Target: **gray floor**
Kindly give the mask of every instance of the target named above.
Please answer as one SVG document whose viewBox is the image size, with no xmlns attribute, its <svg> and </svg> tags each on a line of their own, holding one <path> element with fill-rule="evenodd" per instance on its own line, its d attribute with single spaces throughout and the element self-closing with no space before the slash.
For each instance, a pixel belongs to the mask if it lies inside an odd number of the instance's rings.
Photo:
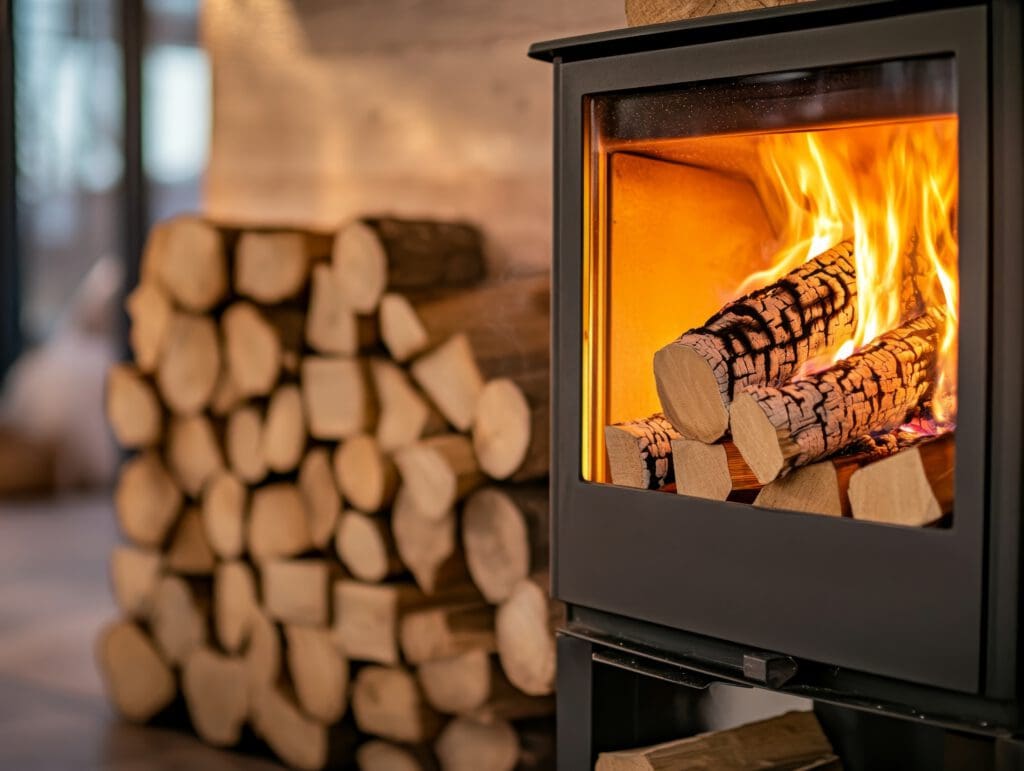
<svg viewBox="0 0 1024 771">
<path fill-rule="evenodd" d="M 65 498 L 51 502 L 0 503 L 0 770 L 25 771 L 32 769 L 244 769 L 280 769 L 276 764 L 262 758 L 212 750 L 181 730 L 131 726 L 118 720 L 106 704 L 93 659 L 93 643 L 98 629 L 116 614 L 107 586 L 106 557 L 117 536 L 108 494 Z"/>
</svg>

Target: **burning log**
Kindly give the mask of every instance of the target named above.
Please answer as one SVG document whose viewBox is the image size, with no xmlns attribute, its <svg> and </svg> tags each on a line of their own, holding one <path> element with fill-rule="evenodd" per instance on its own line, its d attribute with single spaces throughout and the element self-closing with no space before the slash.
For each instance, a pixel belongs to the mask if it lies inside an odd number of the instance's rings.
<svg viewBox="0 0 1024 771">
<path fill-rule="evenodd" d="M 847 241 L 812 259 L 774 283 L 728 304 L 699 328 L 690 330 L 655 354 L 654 369 L 658 394 L 667 419 L 683 436 L 710 443 L 722 438 L 729 426 L 729 407 L 736 394 L 749 387 L 782 384 L 808 360 L 838 347 L 853 335 L 856 322 L 856 281 L 851 242 Z"/>
<path fill-rule="evenodd" d="M 780 387 L 751 388 L 737 396 L 732 405 L 731 420 L 733 440 L 760 482 L 766 484 L 795 467 L 804 465 L 837 452 L 861 436 L 894 428 L 902 423 L 930 389 L 937 339 L 935 318 L 921 316 L 879 337 L 848 358 L 823 371 Z"/>
<path fill-rule="evenodd" d="M 681 438 L 671 441 L 671 456 L 674 468 L 677 493 L 712 500 L 733 500 L 749 502 L 761 486 L 732 440 L 723 440 L 714 444 L 708 444 L 695 440 Z"/>
<path fill-rule="evenodd" d="M 672 459 L 672 441 L 681 437 L 664 415 L 656 414 L 646 418 L 613 425 L 605 427 L 605 438 L 612 484 L 645 489 L 659 489 L 675 481 L 675 475 Z"/>
<path fill-rule="evenodd" d="M 849 499 L 854 519 L 912 526 L 922 526 L 933 524 L 952 511 L 954 499 L 955 435 L 951 432 L 857 469 L 849 480 Z"/>
</svg>

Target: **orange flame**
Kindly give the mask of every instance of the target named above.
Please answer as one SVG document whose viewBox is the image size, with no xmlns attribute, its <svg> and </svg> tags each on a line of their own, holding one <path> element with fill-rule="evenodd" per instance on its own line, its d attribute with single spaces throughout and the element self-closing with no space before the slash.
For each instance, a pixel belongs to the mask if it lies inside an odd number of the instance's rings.
<svg viewBox="0 0 1024 771">
<path fill-rule="evenodd" d="M 770 282 L 846 238 L 853 238 L 858 287 L 858 324 L 853 338 L 804 367 L 802 374 L 821 369 L 853 353 L 859 347 L 923 311 L 939 317 L 942 331 L 931 414 L 940 425 L 955 422 L 958 313 L 958 249 L 956 223 L 958 186 L 957 119 L 950 117 L 934 119 L 846 128 L 765 135 L 759 141 L 759 151 L 766 178 L 758 183 L 770 214 L 777 211 L 780 247 L 771 259 L 771 267 L 748 277 L 738 292 L 744 294 Z"/>
</svg>

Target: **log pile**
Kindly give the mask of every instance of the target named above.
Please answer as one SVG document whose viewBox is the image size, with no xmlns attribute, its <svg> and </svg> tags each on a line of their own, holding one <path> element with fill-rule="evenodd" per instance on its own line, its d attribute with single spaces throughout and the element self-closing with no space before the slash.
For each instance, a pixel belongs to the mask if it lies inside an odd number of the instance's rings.
<svg viewBox="0 0 1024 771">
<path fill-rule="evenodd" d="M 106 407 L 115 436 L 133 455 L 124 463 L 114 496 L 124 543 L 111 555 L 110 574 L 120 617 L 98 639 L 98 660 L 111 701 L 127 719 L 145 723 L 181 701 L 198 736 L 214 746 L 232 747 L 255 735 L 286 764 L 305 769 L 354 760 L 362 769 L 511 769 L 533 756 L 539 729 L 553 733 L 554 629 L 559 614 L 547 591 L 548 278 L 486 283 L 481 233 L 463 224 L 366 218 L 329 235 L 286 230 L 236 230 L 182 216 L 154 227 L 144 255 L 140 284 L 127 299 L 133 360 L 110 370 Z"/>
<path fill-rule="evenodd" d="M 809 366 L 835 354 L 852 338 L 857 324 L 857 281 L 852 242 L 844 241 L 770 284 L 726 305 L 702 326 L 687 331 L 654 354 L 654 376 L 664 413 L 605 428 L 611 482 L 625 486 L 665 490 L 710 500 L 752 503 L 761 507 L 920 526 L 941 522 L 952 510 L 953 432 L 938 434 L 904 428 L 910 421 L 926 424 L 935 377 L 941 310 L 909 308 L 903 323 L 816 373 Z"/>
</svg>

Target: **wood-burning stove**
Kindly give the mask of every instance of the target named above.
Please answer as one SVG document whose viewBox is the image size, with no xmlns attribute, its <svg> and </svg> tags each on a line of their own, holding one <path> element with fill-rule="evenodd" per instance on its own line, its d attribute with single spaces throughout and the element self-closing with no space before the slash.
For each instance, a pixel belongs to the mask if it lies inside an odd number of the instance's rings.
<svg viewBox="0 0 1024 771">
<path fill-rule="evenodd" d="M 771 688 L 823 701 L 1005 736 L 1021 730 L 1020 546 L 1024 299 L 1022 163 L 1022 10 L 1017 0 L 982 3 L 819 0 L 811 3 L 536 44 L 530 55 L 555 64 L 555 201 L 552 588 L 569 606 L 568 622 L 559 641 L 560 757 L 565 768 L 583 767 L 602 745 L 591 733 L 596 714 L 617 708 L 594 698 L 594 660 L 698 687 L 720 681 Z M 952 242 L 953 258 L 943 263 L 957 283 L 940 313 L 955 315 L 955 467 L 949 462 L 951 511 L 919 528 L 767 509 L 733 494 L 720 501 L 612 485 L 604 426 L 658 410 L 652 355 L 690 325 L 696 327 L 777 257 L 786 206 L 820 213 L 822 203 L 801 187 L 813 173 L 781 162 L 765 148 L 804 143 L 805 159 L 822 166 L 839 143 L 871 148 L 872 163 L 886 162 L 926 134 L 931 145 L 909 190 L 949 204 L 943 215 L 912 227 L 914 244 Z M 645 455 L 640 487 L 664 485 L 669 466 Z M 811 226 L 803 246 L 824 252 L 835 244 Z M 871 285 L 883 301 L 894 293 L 883 270 Z M 848 173 L 874 173 L 875 166 L 851 161 Z M 945 167 L 955 175 L 951 188 L 936 182 Z M 882 185 L 880 199 L 899 195 Z"/>
</svg>

